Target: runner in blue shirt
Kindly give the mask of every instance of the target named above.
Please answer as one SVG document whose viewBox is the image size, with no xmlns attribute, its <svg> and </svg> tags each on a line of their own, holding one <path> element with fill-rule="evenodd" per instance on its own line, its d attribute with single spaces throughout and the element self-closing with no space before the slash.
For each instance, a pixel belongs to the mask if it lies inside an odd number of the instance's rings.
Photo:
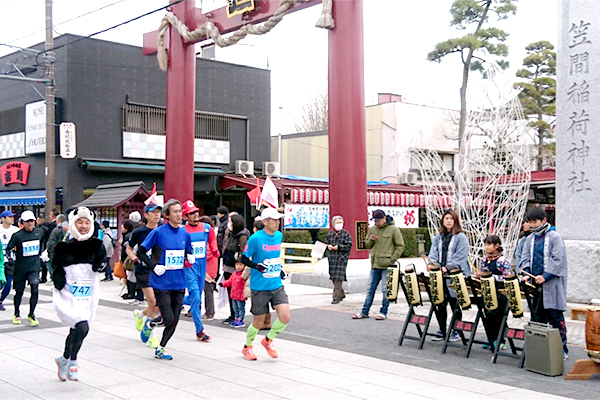
<svg viewBox="0 0 600 400">
<path fill-rule="evenodd" d="M 252 324 L 248 327 L 246 343 L 242 351 L 244 357 L 248 360 L 256 360 L 252 344 L 269 310 L 269 302 L 275 310 L 278 318 L 272 325 L 271 329 L 261 342 L 267 351 L 270 357 L 277 359 L 278 355 L 273 345 L 273 339 L 284 330 L 290 320 L 290 311 L 288 298 L 284 290 L 281 278 L 282 268 L 280 260 L 281 245 L 283 236 L 279 230 L 280 219 L 284 216 L 273 208 L 266 208 L 261 214 L 261 218 L 264 224 L 264 229 L 251 236 L 248 241 L 242 257 L 242 262 L 251 268 L 250 285 L 252 296 L 251 312 L 254 316 Z"/>
<path fill-rule="evenodd" d="M 173 357 L 165 352 L 165 347 L 175 331 L 181 311 L 186 286 L 184 268 L 190 268 L 195 260 L 193 254 L 190 236 L 180 224 L 182 220 L 182 205 L 178 200 L 170 199 L 164 204 L 163 213 L 169 222 L 150 232 L 138 250 L 138 256 L 151 270 L 149 282 L 154 291 L 157 305 L 163 315 L 153 320 L 147 319 L 141 332 L 142 341 L 147 343 L 153 328 L 160 324 L 165 326 L 161 341 L 155 352 L 155 357 L 160 359 L 171 360 Z M 152 257 L 148 257 L 147 250 L 151 250 Z"/>
</svg>

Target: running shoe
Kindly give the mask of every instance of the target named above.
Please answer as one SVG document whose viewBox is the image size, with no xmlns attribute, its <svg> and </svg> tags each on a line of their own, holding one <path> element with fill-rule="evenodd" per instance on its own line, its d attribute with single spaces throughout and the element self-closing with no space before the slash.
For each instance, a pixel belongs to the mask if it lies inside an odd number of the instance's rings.
<svg viewBox="0 0 600 400">
<path fill-rule="evenodd" d="M 172 360 L 173 358 L 170 354 L 166 353 L 164 347 L 160 347 L 155 350 L 155 358 L 159 359 L 168 360 Z"/>
<path fill-rule="evenodd" d="M 461 338 L 458 332 L 454 331 L 452 331 L 448 340 L 450 342 L 455 342 L 461 340 Z"/>
<path fill-rule="evenodd" d="M 569 357 L 567 352 L 563 352 L 563 359 L 565 362 L 568 358 Z"/>
<path fill-rule="evenodd" d="M 77 360 L 70 360 L 68 363 L 67 374 L 67 378 L 72 381 L 78 381 L 78 365 Z"/>
<path fill-rule="evenodd" d="M 270 340 L 266 337 L 265 336 L 261 342 L 261 343 L 265 348 L 267 350 L 268 354 L 271 358 L 278 358 L 278 356 L 277 352 L 274 347 L 273 342 L 273 340 Z"/>
<path fill-rule="evenodd" d="M 214 315 L 210 314 L 211 315 L 207 314 L 203 314 L 201 317 L 202 320 L 214 320 Z"/>
<path fill-rule="evenodd" d="M 140 333 L 142 329 L 144 324 L 143 315 L 144 317 L 144 315 L 141 310 L 137 309 L 135 310 L 134 311 L 134 315 L 136 319 L 136 328 Z"/>
<path fill-rule="evenodd" d="M 6 310 L 2 303 L 0 303 L 0 311 L 5 311 Z"/>
<path fill-rule="evenodd" d="M 242 352 L 243 355 L 246 360 L 255 361 L 257 358 L 253 351 L 253 346 L 248 346 L 244 345 Z"/>
<path fill-rule="evenodd" d="M 160 342 L 159 341 L 155 336 L 151 336 L 147 343 L 147 344 L 149 347 L 154 348 L 156 349 L 159 345 Z"/>
<path fill-rule="evenodd" d="M 229 326 L 235 328 L 240 328 L 245 327 L 245 323 L 239 320 L 236 320 L 229 325 Z"/>
<path fill-rule="evenodd" d="M 225 325 L 228 325 L 234 321 L 234 317 L 231 317 L 231 316 L 226 319 L 220 322 Z"/>
<path fill-rule="evenodd" d="M 205 334 L 204 331 L 200 331 L 202 332 L 196 334 L 198 340 L 202 342 L 206 342 L 210 341 L 211 337 Z"/>
<path fill-rule="evenodd" d="M 441 330 L 438 330 L 435 334 L 440 336 L 433 336 L 431 340 L 434 341 L 440 341 L 444 340 L 444 336 Z"/>
<path fill-rule="evenodd" d="M 140 334 L 141 334 L 141 338 L 142 342 L 147 343 L 151 335 L 153 328 L 151 325 L 152 320 L 148 317 L 143 325 L 143 327 Z"/>
<path fill-rule="evenodd" d="M 13 316 L 13 324 L 18 325 L 22 324 L 21 323 L 21 319 L 20 316 L 15 316 L 17 315 Z"/>
<path fill-rule="evenodd" d="M 40 324 L 39 321 L 34 317 L 36 316 L 28 316 L 28 319 L 32 327 L 40 326 L 38 325 Z"/>
<path fill-rule="evenodd" d="M 55 362 L 58 367 L 58 373 L 57 373 L 59 380 L 64 381 L 68 380 L 67 379 L 67 365 L 69 361 L 62 356 L 55 358 Z"/>
</svg>

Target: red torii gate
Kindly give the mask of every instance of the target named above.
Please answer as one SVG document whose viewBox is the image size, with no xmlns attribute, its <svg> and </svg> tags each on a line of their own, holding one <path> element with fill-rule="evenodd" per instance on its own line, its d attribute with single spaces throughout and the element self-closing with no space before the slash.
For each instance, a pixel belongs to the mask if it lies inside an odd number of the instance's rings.
<svg viewBox="0 0 600 400">
<path fill-rule="evenodd" d="M 357 250 L 357 222 L 365 222 L 367 214 L 367 205 L 364 86 L 363 11 L 363 0 L 333 0 L 333 15 L 336 27 L 330 30 L 328 39 L 329 153 L 330 216 L 339 215 L 343 216 L 355 244 L 350 255 L 351 259 L 368 258 L 368 252 Z M 168 34 L 168 50 L 166 132 L 165 198 L 194 199 L 194 137 L 196 60 L 194 43 L 186 43 L 171 25 Z M 263 22 L 275 14 L 280 0 L 255 0 L 255 10 L 228 19 L 225 7 L 203 15 L 193 2 L 189 0 L 171 6 L 171 12 L 192 31 L 211 19 L 222 34 L 233 32 L 246 24 Z M 144 55 L 156 54 L 158 31 L 144 34 Z M 318 4 L 320 0 L 299 3 L 287 12 L 293 12 Z"/>
</svg>

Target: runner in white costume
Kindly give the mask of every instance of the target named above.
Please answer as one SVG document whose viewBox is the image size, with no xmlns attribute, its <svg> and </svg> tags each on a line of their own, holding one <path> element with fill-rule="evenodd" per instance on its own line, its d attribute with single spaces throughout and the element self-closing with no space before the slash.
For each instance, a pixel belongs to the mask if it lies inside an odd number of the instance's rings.
<svg viewBox="0 0 600 400">
<path fill-rule="evenodd" d="M 89 330 L 89 326 L 95 315 L 99 300 L 99 281 L 98 274 L 106 269 L 105 251 L 102 241 L 94 237 L 94 215 L 87 207 L 78 207 L 69 214 L 69 228 L 70 240 L 66 242 L 60 242 L 55 246 L 53 282 L 54 282 L 53 303 L 58 316 L 62 323 L 71 328 L 65 344 L 65 349 L 63 355 L 55 359 L 58 369 L 58 376 L 61 381 L 70 380 L 78 380 L 78 369 L 77 354 Z"/>
</svg>

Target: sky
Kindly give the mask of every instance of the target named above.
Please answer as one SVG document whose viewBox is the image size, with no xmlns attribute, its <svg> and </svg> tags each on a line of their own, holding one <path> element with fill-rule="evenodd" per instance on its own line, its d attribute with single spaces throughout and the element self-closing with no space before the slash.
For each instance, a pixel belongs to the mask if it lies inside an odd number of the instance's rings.
<svg viewBox="0 0 600 400">
<path fill-rule="evenodd" d="M 439 64 L 426 60 L 427 53 L 434 49 L 436 43 L 465 34 L 450 27 L 450 7 L 453 0 L 364 0 L 365 106 L 377 104 L 377 93 L 392 93 L 401 95 L 406 102 L 446 108 L 458 108 L 462 69 L 458 55 L 450 55 Z M 264 36 L 249 36 L 230 48 L 216 48 L 216 60 L 269 69 L 271 73 L 271 135 L 294 133 L 294 120 L 298 118 L 302 107 L 317 93 L 327 89 L 327 31 L 314 26 L 321 13 L 321 5 L 287 15 L 280 24 Z M 86 36 L 167 5 L 168 0 L 98 0 L 94 1 L 68 0 L 53 0 L 53 17 L 55 36 L 68 33 Z M 546 40 L 557 46 L 558 16 L 558 0 L 518 0 L 517 14 L 500 23 L 492 19 L 493 24 L 511 34 L 508 39 L 510 69 L 506 72 L 509 78 L 516 80 L 515 74 L 526 55 L 525 46 L 535 41 Z M 45 0 L 0 0 L 0 14 L 3 18 L 0 27 L 0 43 L 26 48 L 45 40 Z M 93 37 L 100 39 L 142 46 L 143 33 L 157 30 L 166 11 L 162 11 Z M 472 73 L 467 97 L 468 107 L 474 108 L 484 103 L 480 93 L 484 84 L 477 73 Z M 208 11 L 226 3 L 226 0 L 196 0 L 196 6 Z M 0 57 L 16 50 L 0 44 Z"/>
</svg>

